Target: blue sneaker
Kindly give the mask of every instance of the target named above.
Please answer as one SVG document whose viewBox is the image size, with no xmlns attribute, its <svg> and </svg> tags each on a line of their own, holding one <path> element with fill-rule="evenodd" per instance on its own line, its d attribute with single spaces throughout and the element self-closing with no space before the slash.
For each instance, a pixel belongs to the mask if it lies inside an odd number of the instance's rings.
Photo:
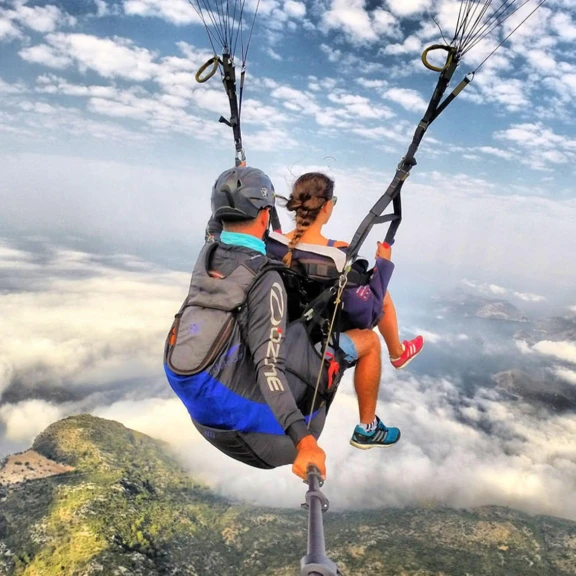
<svg viewBox="0 0 576 576">
<path fill-rule="evenodd" d="M 393 445 L 398 442 L 401 436 L 400 430 L 395 427 L 386 427 L 377 416 L 377 424 L 376 429 L 370 432 L 365 432 L 358 424 L 356 427 L 350 441 L 351 445 L 357 448 L 366 450 L 375 447 L 388 447 Z"/>
</svg>

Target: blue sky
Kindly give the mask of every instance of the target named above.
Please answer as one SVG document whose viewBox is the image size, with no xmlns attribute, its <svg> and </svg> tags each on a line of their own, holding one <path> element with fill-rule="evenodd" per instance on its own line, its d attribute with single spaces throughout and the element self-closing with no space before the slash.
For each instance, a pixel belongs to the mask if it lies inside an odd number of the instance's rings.
<svg viewBox="0 0 576 576">
<path fill-rule="evenodd" d="M 2 227 L 13 236 L 90 237 L 92 244 L 149 255 L 184 266 L 173 254 L 198 248 L 209 207 L 209 190 L 217 174 L 234 162 L 231 130 L 216 121 L 221 114 L 228 115 L 227 101 L 218 76 L 204 84 L 195 83 L 194 72 L 212 55 L 204 27 L 187 0 L 94 0 L 55 2 L 4 0 L 0 9 L 0 89 L 3 104 L 0 114 L 0 192 L 3 197 Z M 576 14 L 567 1 L 550 0 L 483 66 L 473 82 L 428 131 L 405 192 L 405 222 L 400 236 L 406 261 L 424 264 L 419 251 L 425 240 L 429 264 L 447 266 L 455 277 L 479 268 L 491 282 L 500 274 L 515 276 L 515 281 L 562 284 L 575 279 L 562 255 L 574 250 L 573 218 L 576 208 L 573 183 L 576 136 L 573 119 L 576 67 L 572 46 L 576 36 Z M 250 50 L 243 113 L 243 133 L 248 162 L 270 172 L 279 192 L 286 192 L 292 179 L 307 168 L 321 168 L 336 177 L 344 217 L 331 223 L 330 234 L 349 239 L 360 219 L 390 180 L 438 78 L 420 63 L 421 49 L 441 39 L 433 16 L 448 36 L 455 25 L 459 2 L 330 0 L 309 2 L 262 0 Z M 461 65 L 455 80 L 476 67 L 513 24 L 471 50 Z M 246 20 L 250 24 L 253 4 L 247 3 Z M 524 256 L 526 241 L 531 243 L 532 257 Z"/>
<path fill-rule="evenodd" d="M 50 131 L 50 150 L 71 151 L 116 158 L 115 145 L 130 143 L 144 148 L 140 154 L 146 158 L 154 147 L 158 160 L 165 162 L 167 156 L 182 163 L 192 157 L 227 164 L 222 154 L 230 148 L 225 127 L 213 122 L 227 107 L 218 77 L 204 85 L 195 84 L 193 73 L 210 55 L 206 32 L 186 0 L 146 0 L 62 2 L 29 2 L 7 0 L 0 14 L 3 92 L 6 98 L 2 124 L 5 150 L 17 147 L 46 152 L 46 141 L 35 143 Z M 433 14 L 448 35 L 454 27 L 458 2 L 403 1 L 397 0 L 368 4 L 360 0 L 309 2 L 268 0 L 261 2 L 249 58 L 244 121 L 246 147 L 250 159 L 263 163 L 317 162 L 332 154 L 340 167 L 361 165 L 373 170 L 394 167 L 437 79 L 418 60 L 423 47 L 440 40 Z M 548 1 L 483 68 L 481 74 L 434 128 L 421 155 L 421 171 L 432 168 L 447 172 L 483 173 L 514 189 L 548 192 L 552 182 L 555 194 L 569 193 L 573 153 L 572 96 L 574 92 L 574 58 L 568 49 L 576 36 L 573 14 L 558 1 Z M 488 39 L 471 52 L 461 66 L 461 73 L 472 71 L 495 44 Z"/>
<path fill-rule="evenodd" d="M 36 434 L 56 419 L 87 410 L 173 442 L 190 461 L 194 470 L 226 493 L 272 503 L 277 497 L 262 490 L 262 476 L 216 455 L 194 432 L 183 408 L 167 387 L 161 365 L 162 345 L 173 315 L 183 299 L 208 216 L 210 189 L 217 175 L 234 163 L 232 131 L 216 121 L 229 108 L 218 75 L 203 85 L 193 75 L 212 54 L 204 28 L 186 0 L 87 0 L 49 1 L 0 0 L 0 395 L 0 455 L 27 447 Z M 571 328 L 518 341 L 510 334 L 518 329 L 444 318 L 429 297 L 459 287 L 478 297 L 507 299 L 531 320 L 557 313 L 572 327 L 576 310 L 576 192 L 575 185 L 576 10 L 570 0 L 550 0 L 483 66 L 472 83 L 430 128 L 417 156 L 418 162 L 404 188 L 404 218 L 393 253 L 396 268 L 390 289 L 398 308 L 402 338 L 425 332 L 426 350 L 406 373 L 384 368 L 380 412 L 403 429 L 403 446 L 385 458 L 355 454 L 348 445 L 348 428 L 355 424 L 355 401 L 348 375 L 324 440 L 340 506 L 404 505 L 437 501 L 455 505 L 499 503 L 576 518 L 573 413 L 558 413 L 510 396 L 502 370 L 522 369 L 543 385 L 576 386 L 576 345 Z M 249 55 L 243 115 L 244 142 L 249 163 L 269 172 L 279 193 L 287 193 L 295 176 L 314 168 L 333 175 L 339 202 L 326 234 L 346 241 L 390 181 L 438 78 L 419 61 L 423 48 L 440 40 L 433 15 L 448 35 L 456 23 L 458 3 L 445 0 L 341 0 L 301 1 L 262 0 Z M 298 505 L 301 490 L 287 469 L 274 472 L 274 485 L 288 505 Z M 474 69 L 495 45 L 488 41 L 466 56 L 455 79 Z M 370 482 L 394 482 L 397 469 L 410 481 L 384 493 L 373 494 Z M 362 252 L 371 257 L 380 228 L 369 237 Z M 470 392 L 469 376 L 482 383 Z"/>
</svg>

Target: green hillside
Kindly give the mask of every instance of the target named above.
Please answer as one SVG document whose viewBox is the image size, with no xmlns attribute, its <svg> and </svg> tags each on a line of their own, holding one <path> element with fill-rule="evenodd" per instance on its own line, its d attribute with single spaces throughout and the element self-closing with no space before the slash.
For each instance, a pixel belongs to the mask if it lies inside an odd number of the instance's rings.
<svg viewBox="0 0 576 576">
<path fill-rule="evenodd" d="M 228 502 L 191 478 L 162 443 L 113 422 L 82 414 L 53 424 L 35 440 L 32 450 L 58 463 L 75 467 L 71 472 L 0 486 L 0 575 L 30 576 L 101 575 L 279 576 L 299 574 L 299 561 L 306 548 L 306 515 L 305 511 L 256 508 Z M 555 518 L 531 516 L 507 509 L 487 507 L 469 511 L 445 509 L 392 509 L 364 512 L 328 513 L 325 518 L 328 553 L 347 576 L 389 575 L 552 576 L 576 575 L 576 523 Z"/>
</svg>

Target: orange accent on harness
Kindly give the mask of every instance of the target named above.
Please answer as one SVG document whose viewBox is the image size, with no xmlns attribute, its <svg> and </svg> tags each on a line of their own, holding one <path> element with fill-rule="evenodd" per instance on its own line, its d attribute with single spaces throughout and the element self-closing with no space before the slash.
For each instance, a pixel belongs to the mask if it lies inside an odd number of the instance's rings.
<svg viewBox="0 0 576 576">
<path fill-rule="evenodd" d="M 338 362 L 335 359 L 334 355 L 330 352 L 326 352 L 325 356 L 326 355 L 330 360 L 328 364 L 328 390 L 332 387 L 334 383 L 334 376 L 339 372 L 340 366 Z"/>
<path fill-rule="evenodd" d="M 208 272 L 210 277 L 218 279 L 222 279 L 226 277 L 221 273 L 219 271 L 213 270 L 211 270 Z"/>
<path fill-rule="evenodd" d="M 170 335 L 169 344 L 173 347 L 176 341 L 176 331 L 175 327 L 173 327 Z"/>
</svg>

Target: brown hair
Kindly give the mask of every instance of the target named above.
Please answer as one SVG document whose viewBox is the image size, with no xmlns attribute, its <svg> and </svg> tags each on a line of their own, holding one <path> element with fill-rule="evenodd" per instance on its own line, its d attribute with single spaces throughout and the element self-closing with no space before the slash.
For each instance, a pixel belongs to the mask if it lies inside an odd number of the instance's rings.
<svg viewBox="0 0 576 576">
<path fill-rule="evenodd" d="M 290 267 L 292 262 L 292 254 L 294 249 L 310 225 L 315 221 L 319 214 L 322 207 L 333 197 L 334 187 L 334 181 L 325 174 L 316 172 L 311 172 L 301 175 L 294 183 L 291 194 L 287 201 L 286 206 L 287 210 L 295 213 L 296 228 L 288 246 L 288 252 L 283 259 L 284 264 Z"/>
</svg>

